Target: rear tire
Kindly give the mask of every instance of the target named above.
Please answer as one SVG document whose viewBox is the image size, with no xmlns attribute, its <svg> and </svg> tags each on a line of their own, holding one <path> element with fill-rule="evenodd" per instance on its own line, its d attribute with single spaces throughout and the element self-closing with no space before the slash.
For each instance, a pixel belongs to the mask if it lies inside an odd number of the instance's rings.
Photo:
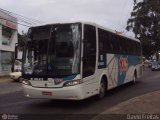
<svg viewBox="0 0 160 120">
<path fill-rule="evenodd" d="M 20 76 L 17 81 L 20 82 L 22 82 L 22 77 Z"/>
<path fill-rule="evenodd" d="M 136 84 L 137 78 L 137 74 L 135 70 L 133 78 L 133 83 Z"/>
</svg>

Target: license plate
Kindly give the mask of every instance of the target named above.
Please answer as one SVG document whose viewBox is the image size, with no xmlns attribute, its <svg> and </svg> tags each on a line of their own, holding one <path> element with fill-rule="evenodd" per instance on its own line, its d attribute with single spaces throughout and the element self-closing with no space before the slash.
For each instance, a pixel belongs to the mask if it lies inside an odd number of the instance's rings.
<svg viewBox="0 0 160 120">
<path fill-rule="evenodd" d="M 42 95 L 45 96 L 52 96 L 52 92 L 44 91 L 42 91 Z"/>
</svg>

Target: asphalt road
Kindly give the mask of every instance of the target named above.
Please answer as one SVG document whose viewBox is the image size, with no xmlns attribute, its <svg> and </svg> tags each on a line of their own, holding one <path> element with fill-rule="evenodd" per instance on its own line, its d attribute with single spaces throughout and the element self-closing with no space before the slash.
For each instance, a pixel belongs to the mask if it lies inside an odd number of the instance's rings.
<svg viewBox="0 0 160 120">
<path fill-rule="evenodd" d="M 55 114 L 53 115 L 57 114 L 62 115 L 63 113 L 63 117 L 66 114 L 75 114 L 80 116 L 81 114 L 92 115 L 88 117 L 90 118 L 98 114 L 115 105 L 132 98 L 149 92 L 155 91 L 160 89 L 160 71 L 152 71 L 148 69 L 144 71 L 144 73 L 142 78 L 138 80 L 136 84 L 135 85 L 131 83 L 121 86 L 112 90 L 108 91 L 106 96 L 105 98 L 101 100 L 97 100 L 96 97 L 92 97 L 88 99 L 81 101 L 72 101 L 58 100 L 38 99 L 32 99 L 24 97 L 23 93 L 22 91 L 18 91 L 1 95 L 0 96 L 0 114 L 4 113 L 17 114 Z M 15 85 L 19 84 L 20 83 L 16 83 Z"/>
</svg>

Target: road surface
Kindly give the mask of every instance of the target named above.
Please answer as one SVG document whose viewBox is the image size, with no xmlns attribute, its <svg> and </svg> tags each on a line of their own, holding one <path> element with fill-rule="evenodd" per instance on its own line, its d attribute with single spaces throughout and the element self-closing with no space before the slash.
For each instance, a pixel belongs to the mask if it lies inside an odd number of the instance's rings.
<svg viewBox="0 0 160 120">
<path fill-rule="evenodd" d="M 106 96 L 105 98 L 101 100 L 97 100 L 96 97 L 92 97 L 88 99 L 81 101 L 72 101 L 58 100 L 38 99 L 32 99 L 24 97 L 23 93 L 22 91 L 18 91 L 0 95 L 0 112 L 1 114 L 5 113 L 14 114 L 28 114 L 26 115 L 33 114 L 37 114 L 41 115 L 42 114 L 63 115 L 63 116 L 67 115 L 71 115 L 75 114 L 80 117 L 81 115 L 86 116 L 84 115 L 88 115 L 88 118 L 91 118 L 96 115 L 99 114 L 109 108 L 124 101 L 128 100 L 134 97 L 150 92 L 158 90 L 160 90 L 160 71 L 152 71 L 148 69 L 144 71 L 144 73 L 142 78 L 139 79 L 136 84 L 130 83 L 126 85 L 121 86 L 115 89 L 108 91 Z M 19 86 L 19 82 L 14 84 L 15 85 Z M 7 87 L 10 88 L 10 86 Z"/>
</svg>

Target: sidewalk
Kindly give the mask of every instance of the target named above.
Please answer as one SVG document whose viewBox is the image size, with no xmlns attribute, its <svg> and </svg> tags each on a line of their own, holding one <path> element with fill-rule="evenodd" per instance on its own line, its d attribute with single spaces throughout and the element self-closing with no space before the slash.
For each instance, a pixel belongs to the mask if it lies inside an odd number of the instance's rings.
<svg viewBox="0 0 160 120">
<path fill-rule="evenodd" d="M 114 106 L 109 109 L 108 109 L 99 115 L 93 118 L 92 120 L 105 120 L 105 115 L 119 115 L 132 114 L 160 114 L 160 90 L 158 91 L 157 91 L 145 94 L 131 99 Z M 160 115 L 159 115 L 159 119 L 160 119 Z"/>
<path fill-rule="evenodd" d="M 7 83 L 13 81 L 12 78 L 11 80 L 9 76 L 6 76 L 2 77 L 1 75 L 0 80 L 0 84 L 3 83 Z"/>
</svg>

